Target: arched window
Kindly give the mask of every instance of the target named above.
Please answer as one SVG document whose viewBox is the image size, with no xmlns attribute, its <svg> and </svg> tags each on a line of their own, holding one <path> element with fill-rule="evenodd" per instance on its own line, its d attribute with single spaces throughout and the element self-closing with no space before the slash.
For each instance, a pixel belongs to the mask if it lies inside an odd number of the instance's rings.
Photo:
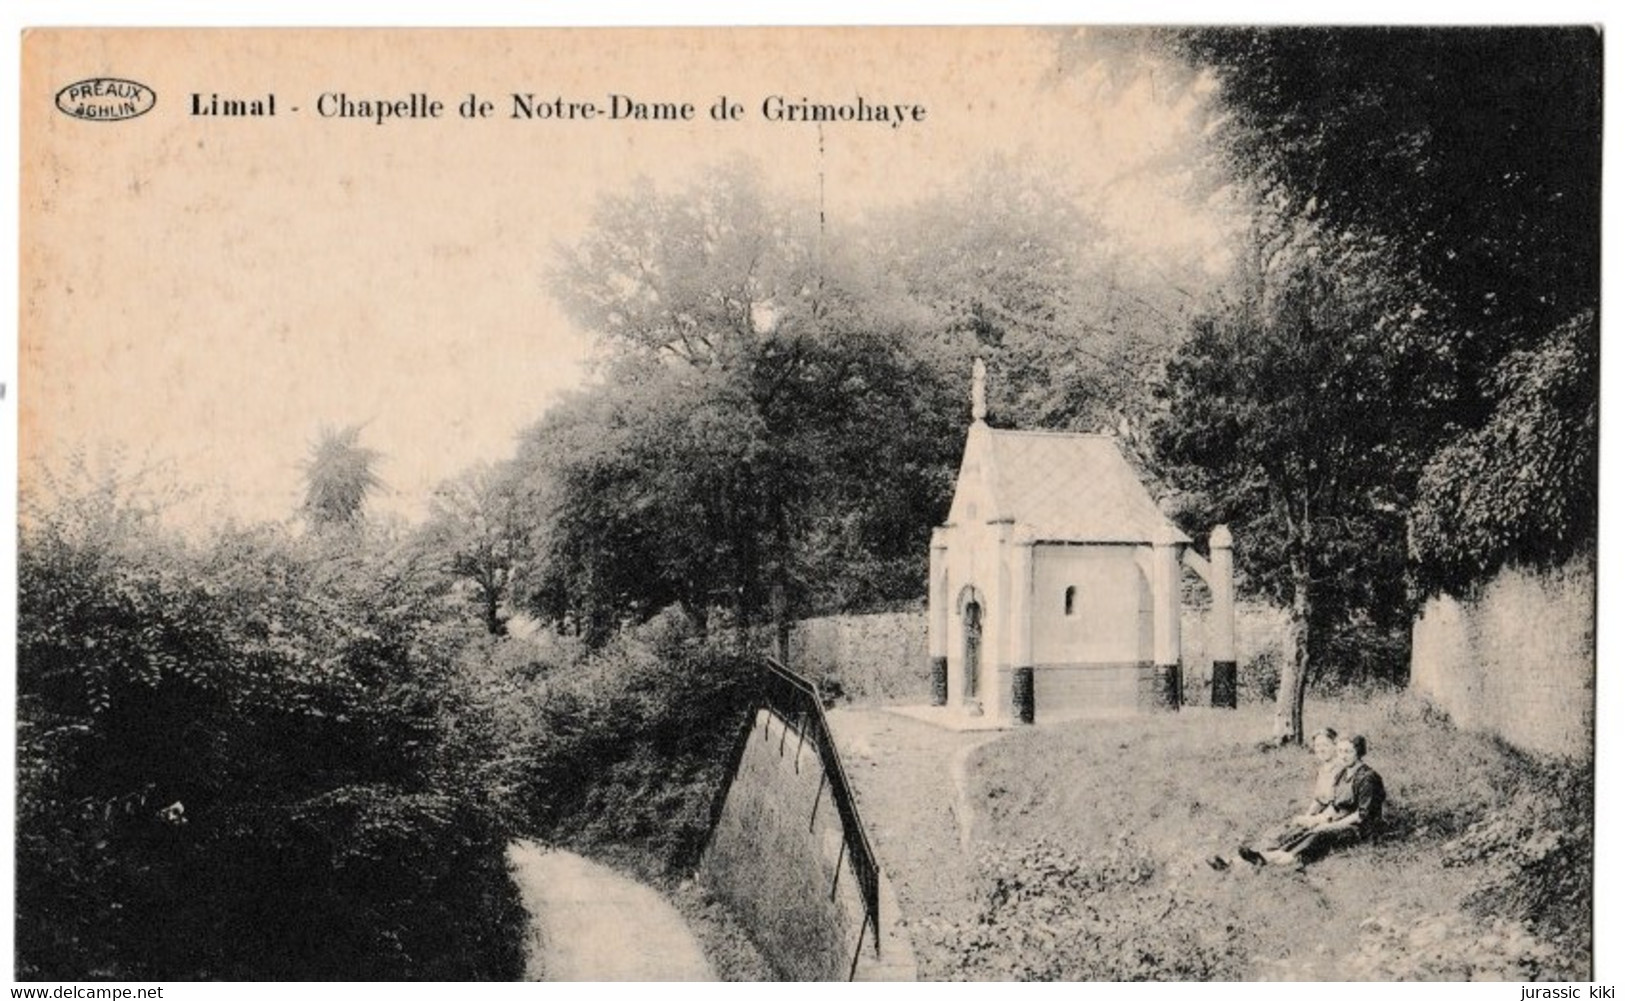
<svg viewBox="0 0 1625 1001">
<path fill-rule="evenodd" d="M 1068 617 L 1072 617 L 1076 615 L 1077 609 L 1076 601 L 1077 595 L 1077 588 L 1075 585 L 1066 587 L 1064 594 L 1064 614 Z"/>
</svg>

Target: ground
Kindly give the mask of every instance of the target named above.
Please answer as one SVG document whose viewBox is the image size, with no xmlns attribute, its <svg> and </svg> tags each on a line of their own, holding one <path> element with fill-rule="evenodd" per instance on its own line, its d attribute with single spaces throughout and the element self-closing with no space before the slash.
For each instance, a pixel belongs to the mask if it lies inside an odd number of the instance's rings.
<svg viewBox="0 0 1625 1001">
<path fill-rule="evenodd" d="M 540 847 L 531 841 L 516 841 L 509 847 L 509 866 L 531 918 L 526 944 L 526 980 L 572 981 L 702 981 L 717 978 L 682 916 L 653 889 L 572 853 Z"/>
<path fill-rule="evenodd" d="M 1456 864 L 1456 838 L 1494 813 L 1520 778 L 1521 759 L 1489 739 L 1459 732 L 1400 696 L 1310 704 L 1308 720 L 1369 736 L 1369 761 L 1384 775 L 1390 796 L 1391 834 L 1296 871 L 1252 868 L 1235 857 L 1238 844 L 1296 811 L 1310 790 L 1315 761 L 1299 747 L 1262 751 L 1258 739 L 1269 731 L 1269 709 L 1261 706 L 1059 724 L 993 734 L 949 731 L 881 709 L 845 708 L 831 715 L 873 842 L 898 893 L 924 978 L 1232 979 L 1458 979 L 1586 972 L 1588 948 L 1543 941 L 1520 915 L 1486 913 L 1466 906 L 1498 860 Z M 1229 863 L 1222 871 L 1210 867 L 1214 855 Z"/>
</svg>

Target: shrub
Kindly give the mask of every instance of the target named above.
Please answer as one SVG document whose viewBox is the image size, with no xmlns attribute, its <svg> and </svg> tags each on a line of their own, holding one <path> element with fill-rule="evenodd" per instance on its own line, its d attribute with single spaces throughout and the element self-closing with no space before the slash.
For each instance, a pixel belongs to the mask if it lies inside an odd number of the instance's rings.
<svg viewBox="0 0 1625 1001">
<path fill-rule="evenodd" d="M 740 656 L 713 648 L 666 645 L 661 653 L 633 636 L 622 635 L 575 667 L 550 675 L 539 689 L 524 776 L 526 810 L 535 829 L 544 838 L 615 857 L 651 877 L 693 869 L 709 831 L 712 803 L 723 783 L 732 747 L 754 695 L 754 665 Z"/>
<path fill-rule="evenodd" d="M 1238 670 L 1238 695 L 1241 701 L 1272 703 L 1278 694 L 1282 663 L 1280 654 L 1275 649 L 1265 649 L 1242 664 Z"/>
<path fill-rule="evenodd" d="M 1529 924 L 1538 934 L 1558 947 L 1557 956 L 1590 956 L 1593 858 L 1593 775 L 1591 767 L 1521 758 L 1516 784 L 1501 802 L 1446 846 L 1445 866 L 1474 866 L 1481 874 L 1467 901 L 1472 912 L 1483 917 Z M 1589 971 L 1553 964 L 1548 956 L 1545 974 L 1584 979 Z"/>
<path fill-rule="evenodd" d="M 960 973 L 974 979 L 1028 980 L 1206 980 L 1239 978 L 1246 970 L 1245 935 L 1211 903 L 1197 899 L 1166 874 L 1149 852 L 1127 843 L 1083 854 L 1043 840 L 1015 846 L 994 845 L 979 858 L 985 897 L 975 919 L 959 924 L 949 932 L 949 950 L 959 956 Z"/>
<path fill-rule="evenodd" d="M 1343 961 L 1344 972 L 1349 980 L 1524 981 L 1573 979 L 1559 961 L 1560 950 L 1532 934 L 1524 923 L 1502 918 L 1483 922 L 1461 912 L 1399 916 L 1388 913 L 1374 915 L 1361 922 L 1358 948 Z"/>
<path fill-rule="evenodd" d="M 465 979 L 517 974 L 521 915 L 502 863 L 505 822 L 488 788 L 497 734 L 479 697 L 452 668 L 466 628 L 443 614 L 435 586 L 388 540 L 352 533 L 298 541 L 273 528 L 226 532 L 204 545 L 187 545 L 102 492 L 32 514 L 19 543 L 17 918 L 16 976 L 23 979 Z"/>
</svg>

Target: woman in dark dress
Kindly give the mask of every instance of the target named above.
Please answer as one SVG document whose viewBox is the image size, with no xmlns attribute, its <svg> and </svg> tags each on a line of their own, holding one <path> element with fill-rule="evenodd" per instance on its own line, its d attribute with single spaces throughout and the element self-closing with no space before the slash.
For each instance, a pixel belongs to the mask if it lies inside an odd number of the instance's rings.
<svg viewBox="0 0 1625 1001">
<path fill-rule="evenodd" d="M 1364 761 L 1367 743 L 1363 735 L 1354 735 L 1337 741 L 1338 759 L 1344 767 L 1331 801 L 1298 836 L 1279 846 L 1251 853 L 1244 851 L 1242 856 L 1251 862 L 1284 865 L 1300 865 L 1334 847 L 1350 844 L 1370 837 L 1380 827 L 1386 794 L 1381 776 Z"/>
</svg>

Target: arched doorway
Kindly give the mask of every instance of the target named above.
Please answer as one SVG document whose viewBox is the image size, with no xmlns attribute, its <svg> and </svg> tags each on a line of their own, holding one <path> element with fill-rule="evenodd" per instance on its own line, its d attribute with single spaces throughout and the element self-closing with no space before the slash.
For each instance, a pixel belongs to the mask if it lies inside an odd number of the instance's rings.
<svg viewBox="0 0 1625 1001">
<path fill-rule="evenodd" d="M 980 658 L 982 644 L 983 612 L 981 603 L 973 597 L 965 603 L 962 616 L 963 626 L 964 701 L 973 702 L 978 698 L 979 690 Z"/>
</svg>

